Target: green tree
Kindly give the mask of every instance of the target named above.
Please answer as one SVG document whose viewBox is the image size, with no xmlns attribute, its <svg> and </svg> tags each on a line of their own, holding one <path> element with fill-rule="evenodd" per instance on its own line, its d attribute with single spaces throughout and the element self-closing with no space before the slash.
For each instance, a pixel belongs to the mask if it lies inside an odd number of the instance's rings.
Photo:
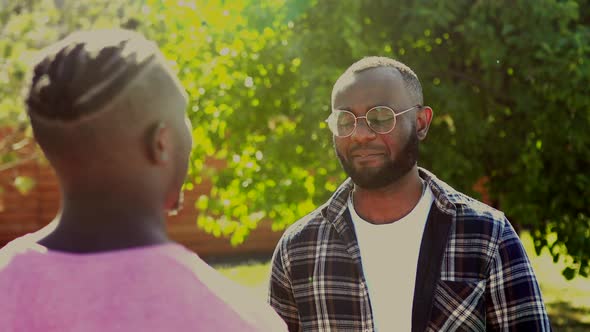
<svg viewBox="0 0 590 332">
<path fill-rule="evenodd" d="M 197 224 L 212 234 L 230 236 L 233 244 L 240 244 L 262 219 L 271 219 L 276 229 L 282 229 L 324 202 L 344 177 L 332 149 L 331 136 L 323 121 L 330 113 L 330 90 L 337 77 L 348 65 L 366 55 L 384 55 L 398 58 L 412 67 L 422 79 L 426 103 L 435 109 L 435 118 L 429 137 L 423 146 L 421 163 L 457 188 L 477 197 L 472 185 L 484 178 L 493 204 L 505 211 L 512 221 L 531 230 L 537 250 L 547 247 L 556 260 L 563 259 L 570 265 L 564 272 L 565 277 L 587 276 L 590 251 L 589 184 L 590 137 L 586 133 L 590 123 L 589 77 L 590 14 L 588 1 L 429 1 L 419 0 L 325 1 L 311 0 L 237 1 L 89 0 L 85 1 L 3 0 L 0 19 L 0 128 L 8 126 L 22 134 L 8 144 L 0 143 L 1 157 L 4 166 L 35 155 L 18 151 L 18 142 L 31 137 L 24 125 L 21 92 L 32 52 L 62 37 L 74 29 L 119 26 L 138 30 L 158 42 L 191 96 L 189 110 L 195 143 L 186 190 L 190 190 L 208 180 L 214 184 L 211 193 L 194 202 L 201 213 Z"/>
<path fill-rule="evenodd" d="M 176 62 L 181 78 L 191 97 L 189 116 L 193 122 L 195 147 L 191 159 L 190 180 L 185 187 L 189 190 L 206 180 L 213 181 L 213 190 L 207 195 L 203 195 L 195 204 L 202 213 L 198 217 L 198 225 L 212 234 L 230 236 L 233 244 L 240 244 L 262 219 L 272 219 L 278 227 L 286 225 L 313 209 L 314 177 L 310 172 L 317 172 L 316 162 L 303 153 L 303 145 L 310 140 L 310 133 L 296 130 L 296 125 L 303 121 L 305 101 L 298 98 L 298 73 L 301 61 L 290 44 L 292 33 L 290 21 L 295 11 L 284 10 L 285 1 L 260 2 L 256 1 L 231 2 L 212 1 L 191 6 L 170 6 L 163 2 L 153 1 L 143 6 L 143 20 L 138 28 L 159 42 L 167 56 Z M 320 126 L 317 122 L 308 125 Z"/>
</svg>

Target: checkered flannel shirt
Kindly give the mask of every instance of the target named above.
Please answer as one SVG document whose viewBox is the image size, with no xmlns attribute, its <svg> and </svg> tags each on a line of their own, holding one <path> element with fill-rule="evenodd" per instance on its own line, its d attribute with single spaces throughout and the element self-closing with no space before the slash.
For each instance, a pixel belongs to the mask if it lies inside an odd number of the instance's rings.
<svg viewBox="0 0 590 332">
<path fill-rule="evenodd" d="M 434 193 L 434 199 L 425 228 L 419 256 L 412 312 L 412 331 L 551 331 L 550 325 L 539 287 L 523 247 L 513 228 L 503 214 L 458 192 L 421 167 L 420 175 Z M 289 326 L 289 331 L 375 331 L 368 290 L 363 274 L 360 252 L 346 203 L 353 185 L 349 178 L 337 190 L 327 203 L 290 227 L 282 237 L 273 255 L 269 295 L 269 302 Z M 388 255 L 384 253 L 382 262 L 387 263 Z"/>
</svg>

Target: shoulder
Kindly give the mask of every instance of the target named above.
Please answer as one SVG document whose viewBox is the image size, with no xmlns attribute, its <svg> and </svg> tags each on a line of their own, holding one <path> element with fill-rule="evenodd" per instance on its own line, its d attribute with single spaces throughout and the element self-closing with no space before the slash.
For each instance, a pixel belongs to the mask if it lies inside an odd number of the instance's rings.
<svg viewBox="0 0 590 332">
<path fill-rule="evenodd" d="M 15 263 L 16 261 L 20 262 L 28 260 L 31 255 L 32 254 L 39 250 L 35 248 L 35 244 L 32 240 L 31 236 L 32 235 L 28 234 L 21 237 L 15 239 L 10 242 L 3 247 L 0 251 L 0 271 L 2 271 L 9 267 L 15 267 Z"/>
<path fill-rule="evenodd" d="M 514 233 L 513 229 L 503 212 L 491 207 L 464 194 L 460 194 L 456 198 L 455 206 L 456 210 L 453 230 L 454 236 L 457 240 L 468 242 L 481 248 L 487 248 L 486 252 L 494 254 L 508 232 Z"/>
<path fill-rule="evenodd" d="M 7 244 L 1 249 L 0 250 L 0 272 L 4 272 L 12 263 L 16 253 L 16 251 L 17 253 L 15 239 Z"/>
<path fill-rule="evenodd" d="M 353 187 L 353 181 L 349 178 L 343 182 L 326 202 L 314 210 L 291 225 L 284 233 L 279 242 L 279 247 L 286 247 L 303 245 L 308 246 L 324 236 L 326 231 L 332 230 L 335 228 L 340 228 L 338 221 L 342 214 L 347 208 L 346 204 L 349 194 Z"/>
<path fill-rule="evenodd" d="M 439 210 L 446 214 L 451 216 L 451 223 L 448 238 L 453 240 L 448 242 L 449 257 L 458 258 L 470 257 L 469 261 L 474 262 L 479 261 L 478 268 L 482 275 L 486 274 L 492 262 L 497 256 L 502 245 L 510 238 L 519 241 L 508 220 L 503 212 L 454 189 L 449 185 L 433 177 L 429 183 L 435 197 L 434 203 Z"/>
<path fill-rule="evenodd" d="M 322 205 L 303 217 L 287 228 L 287 229 L 283 234 L 279 241 L 278 247 L 285 249 L 287 249 L 315 241 L 317 238 L 318 232 L 329 223 L 323 215 L 323 211 L 327 205 Z"/>
<path fill-rule="evenodd" d="M 320 239 L 324 237 L 325 233 L 331 224 L 324 215 L 326 203 L 297 221 L 286 230 L 281 237 L 274 251 L 272 261 L 272 273 L 274 274 L 280 271 L 291 271 L 294 262 L 309 262 L 310 257 L 312 257 L 311 252 L 315 251 L 321 242 Z"/>
<path fill-rule="evenodd" d="M 467 232 L 474 232 L 498 236 L 507 225 L 508 221 L 503 212 L 471 197 L 455 189 L 445 182 L 437 178 L 430 173 L 427 173 L 427 181 L 434 195 L 434 204 L 445 213 L 453 215 L 457 230 Z"/>
<path fill-rule="evenodd" d="M 242 286 L 227 278 L 205 262 L 196 254 L 185 248 L 181 250 L 175 250 L 170 253 L 173 259 L 186 269 L 193 277 L 193 287 L 200 287 L 198 296 L 202 299 L 207 297 L 207 293 L 213 295 L 213 298 L 209 297 L 209 310 L 225 317 L 229 320 L 234 313 L 238 315 L 240 319 L 257 330 L 279 331 L 286 330 L 284 323 L 276 313 L 265 301 L 263 296 L 259 295 L 252 289 Z M 215 306 L 217 302 L 214 297 L 220 300 L 226 307 Z"/>
<path fill-rule="evenodd" d="M 508 222 L 503 212 L 475 199 L 464 194 L 460 193 L 455 199 L 456 213 L 456 218 L 457 222 L 477 222 L 495 228 L 503 229 Z"/>
<path fill-rule="evenodd" d="M 51 232 L 56 227 L 57 221 L 53 221 L 41 229 L 34 232 L 26 234 L 12 240 L 0 249 L 0 270 L 7 266 L 9 262 L 18 257 L 19 261 L 24 260 L 31 256 L 36 257 L 35 254 L 44 253 L 48 250 L 44 247 L 39 245 L 37 242 Z"/>
</svg>

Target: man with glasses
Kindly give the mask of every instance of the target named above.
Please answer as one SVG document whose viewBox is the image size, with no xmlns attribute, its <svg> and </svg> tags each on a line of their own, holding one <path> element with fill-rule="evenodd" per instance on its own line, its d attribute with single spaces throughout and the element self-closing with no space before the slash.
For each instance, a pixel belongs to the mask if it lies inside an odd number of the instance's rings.
<svg viewBox="0 0 590 332">
<path fill-rule="evenodd" d="M 332 112 L 326 121 L 334 136 L 334 148 L 343 168 L 349 177 L 325 204 L 290 227 L 282 237 L 273 255 L 269 302 L 288 324 L 290 331 L 485 331 L 549 331 L 550 326 L 537 281 L 521 242 L 503 213 L 458 192 L 426 170 L 417 166 L 419 142 L 425 139 L 433 116 L 432 108 L 424 106 L 421 86 L 415 73 L 401 62 L 382 57 L 367 57 L 351 65 L 335 83 L 332 93 Z"/>
</svg>

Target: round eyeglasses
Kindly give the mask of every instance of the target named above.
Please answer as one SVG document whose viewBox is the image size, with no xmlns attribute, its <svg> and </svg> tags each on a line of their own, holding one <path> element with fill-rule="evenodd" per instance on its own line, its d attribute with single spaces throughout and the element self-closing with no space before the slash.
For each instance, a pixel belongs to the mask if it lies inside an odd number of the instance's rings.
<svg viewBox="0 0 590 332">
<path fill-rule="evenodd" d="M 334 136 L 341 137 L 347 137 L 353 135 L 358 123 L 358 119 L 364 119 L 370 129 L 379 134 L 386 134 L 390 132 L 395 128 L 396 122 L 396 117 L 417 108 L 421 108 L 421 105 L 416 105 L 404 110 L 396 113 L 394 110 L 386 106 L 377 106 L 372 108 L 363 116 L 355 116 L 352 112 L 344 110 L 333 110 L 329 117 L 325 120 L 327 123 Z"/>
</svg>

